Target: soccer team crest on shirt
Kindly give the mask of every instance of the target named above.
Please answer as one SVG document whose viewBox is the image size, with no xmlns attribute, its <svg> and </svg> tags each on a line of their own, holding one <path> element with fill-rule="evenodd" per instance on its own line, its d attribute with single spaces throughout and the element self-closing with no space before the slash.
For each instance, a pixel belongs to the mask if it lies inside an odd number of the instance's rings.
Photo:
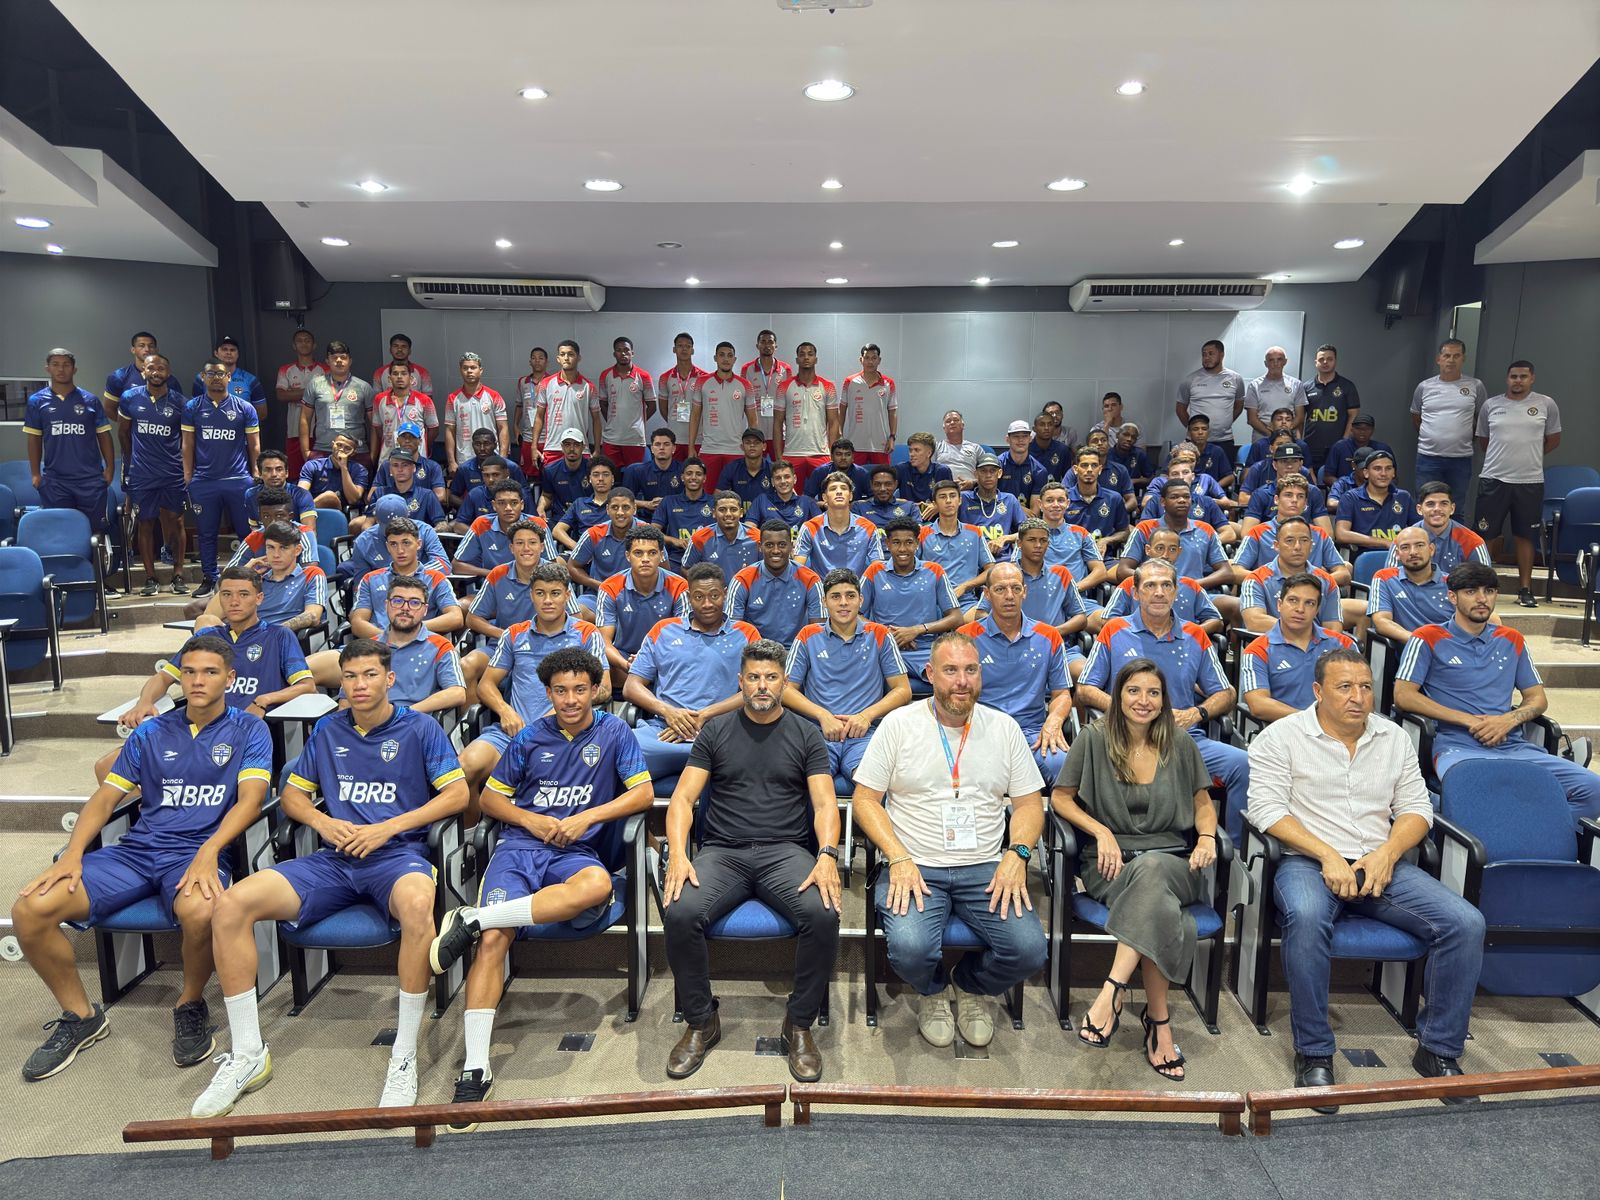
<svg viewBox="0 0 1600 1200">
<path fill-rule="evenodd" d="M 383 742 L 380 748 L 380 756 L 385 763 L 391 762 L 395 759 L 399 752 L 400 746 L 398 740 L 390 738 Z"/>
<path fill-rule="evenodd" d="M 253 663 L 257 662 L 262 658 L 263 648 L 258 644 L 247 647 L 246 654 L 246 658 Z"/>
<path fill-rule="evenodd" d="M 601 755 L 600 749 L 595 744 L 591 743 L 584 747 L 581 753 L 582 760 L 586 766 L 592 769 L 599 763 Z"/>
<path fill-rule="evenodd" d="M 214 764 L 219 767 L 225 766 L 232 756 L 234 748 L 228 743 L 217 743 L 211 747 L 210 756 Z"/>
</svg>

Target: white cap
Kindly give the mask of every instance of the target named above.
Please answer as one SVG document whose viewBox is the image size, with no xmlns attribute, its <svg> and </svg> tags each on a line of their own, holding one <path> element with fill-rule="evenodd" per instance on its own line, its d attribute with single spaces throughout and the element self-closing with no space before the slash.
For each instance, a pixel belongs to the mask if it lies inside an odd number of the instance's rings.
<svg viewBox="0 0 1600 1200">
<path fill-rule="evenodd" d="M 1031 434 L 1033 432 L 1032 427 L 1027 421 L 1019 419 L 1011 422 L 1007 429 L 1007 436 L 1020 433 L 1026 433 Z"/>
<path fill-rule="evenodd" d="M 563 442 L 570 440 L 579 442 L 581 444 L 587 444 L 587 439 L 584 434 L 580 429 L 573 427 L 568 427 L 561 432 L 560 441 Z"/>
</svg>

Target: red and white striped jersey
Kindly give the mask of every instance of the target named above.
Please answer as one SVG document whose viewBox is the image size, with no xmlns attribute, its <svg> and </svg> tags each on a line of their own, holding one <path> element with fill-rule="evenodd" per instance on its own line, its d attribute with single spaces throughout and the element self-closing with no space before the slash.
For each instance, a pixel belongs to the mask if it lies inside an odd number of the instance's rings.
<svg viewBox="0 0 1600 1200">
<path fill-rule="evenodd" d="M 601 372 L 598 383 L 602 406 L 602 442 L 620 446 L 642 446 L 646 444 L 644 406 L 654 400 L 651 375 L 636 366 L 625 376 L 613 366 Z"/>
<path fill-rule="evenodd" d="M 771 439 L 774 429 L 773 417 L 777 394 L 783 383 L 794 376 L 796 370 L 792 364 L 774 358 L 771 370 L 764 370 L 758 356 L 739 368 L 739 375 L 750 383 L 757 391 L 759 419 L 755 424 Z"/>
<path fill-rule="evenodd" d="M 839 400 L 834 383 L 820 376 L 815 376 L 810 384 L 802 383 L 796 376 L 784 381 L 778 391 L 775 403 L 777 418 L 783 429 L 783 449 L 785 456 L 824 456 L 829 454 L 828 431 L 828 412 L 839 408 Z"/>
<path fill-rule="evenodd" d="M 724 454 L 740 454 L 740 439 L 745 429 L 750 426 L 752 413 L 757 403 L 756 391 L 751 383 L 735 374 L 723 380 L 713 373 L 701 378 L 694 402 L 701 411 L 699 430 L 700 448 L 703 453 Z"/>
<path fill-rule="evenodd" d="M 433 381 L 430 371 L 415 361 L 410 361 L 411 375 L 411 390 L 421 392 L 429 396 L 433 395 Z M 384 363 L 374 374 L 372 381 L 375 392 L 390 389 L 389 367 L 392 363 Z"/>
<path fill-rule="evenodd" d="M 411 390 L 402 398 L 396 397 L 391 389 L 378 393 L 374 398 L 372 406 L 373 419 L 380 431 L 382 448 L 387 449 L 395 447 L 400 425 L 413 422 L 423 427 L 423 435 L 420 453 L 426 457 L 430 440 L 429 431 L 439 428 L 439 418 L 432 397 Z"/>
<path fill-rule="evenodd" d="M 280 366 L 277 372 L 275 386 L 277 390 L 292 389 L 303 396 L 306 385 L 313 376 L 325 375 L 327 371 L 326 363 L 315 362 L 309 367 L 302 367 L 297 360 Z"/>
<path fill-rule="evenodd" d="M 673 430 L 680 446 L 686 445 L 692 407 L 700 382 L 709 374 L 698 367 L 692 367 L 689 376 L 680 375 L 675 363 L 656 377 L 657 412 L 663 422 Z"/>
<path fill-rule="evenodd" d="M 560 451 L 561 435 L 565 429 L 575 428 L 583 432 L 586 444 L 593 440 L 593 433 L 600 410 L 600 394 L 595 384 L 580 373 L 570 384 L 557 372 L 545 378 L 537 390 L 532 411 L 542 413 L 541 448 L 548 451 Z M 523 435 L 532 435 L 532 412 L 525 412 Z"/>
<path fill-rule="evenodd" d="M 477 429 L 487 429 L 496 433 L 498 424 L 507 422 L 507 413 L 504 399 L 496 390 L 481 384 L 476 393 L 469 395 L 462 388 L 451 392 L 447 398 L 443 418 L 445 423 L 454 429 L 458 456 L 470 456 L 471 436 Z"/>
<path fill-rule="evenodd" d="M 882 373 L 877 383 L 869 385 L 859 372 L 846 378 L 843 383 L 841 399 L 843 410 L 842 436 L 852 441 L 858 453 L 885 453 L 889 436 L 889 412 L 897 408 L 896 384 L 892 378 Z"/>
</svg>

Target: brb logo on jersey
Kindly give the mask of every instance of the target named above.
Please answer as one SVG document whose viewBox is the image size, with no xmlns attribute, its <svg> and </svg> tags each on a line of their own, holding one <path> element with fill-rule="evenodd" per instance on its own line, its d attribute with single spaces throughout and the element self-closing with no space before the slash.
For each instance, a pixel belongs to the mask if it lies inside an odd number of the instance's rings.
<svg viewBox="0 0 1600 1200">
<path fill-rule="evenodd" d="M 189 785 L 178 782 L 169 783 L 163 780 L 161 806 L 166 807 L 188 807 L 217 806 L 224 802 L 227 790 L 225 785 Z"/>
<path fill-rule="evenodd" d="M 200 435 L 202 440 L 233 440 L 235 435 L 233 430 L 228 427 L 208 426 L 200 428 Z"/>
<path fill-rule="evenodd" d="M 52 436 L 86 435 L 88 431 L 86 424 L 79 422 L 70 422 L 58 421 L 51 424 Z"/>
<path fill-rule="evenodd" d="M 552 783 L 541 783 L 533 801 L 534 806 L 540 808 L 550 808 L 563 807 L 580 808 L 586 806 L 593 797 L 593 785 L 581 785 L 559 786 Z"/>
<path fill-rule="evenodd" d="M 395 782 L 367 781 L 360 781 L 341 778 L 339 782 L 339 798 L 342 802 L 357 806 L 371 804 L 393 804 L 396 800 L 396 786 Z"/>
</svg>

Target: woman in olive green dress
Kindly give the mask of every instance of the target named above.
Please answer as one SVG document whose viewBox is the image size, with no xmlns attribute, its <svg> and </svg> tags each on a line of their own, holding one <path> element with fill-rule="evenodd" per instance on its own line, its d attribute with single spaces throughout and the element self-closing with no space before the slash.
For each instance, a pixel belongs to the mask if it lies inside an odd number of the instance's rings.
<svg viewBox="0 0 1600 1200">
<path fill-rule="evenodd" d="M 1146 1006 L 1141 1016 L 1147 1062 L 1165 1079 L 1182 1081 L 1185 1059 L 1172 1037 L 1168 1004 L 1169 980 L 1186 980 L 1194 959 L 1197 927 L 1183 906 L 1205 901 L 1201 870 L 1215 862 L 1217 815 L 1209 791 L 1210 778 L 1194 740 L 1175 725 L 1171 701 L 1155 662 L 1141 657 L 1126 664 L 1116 675 L 1107 719 L 1089 725 L 1074 742 L 1051 795 L 1052 809 L 1080 832 L 1079 873 L 1085 892 L 1109 908 L 1105 929 L 1118 940 L 1110 975 L 1084 1017 L 1078 1036 L 1086 1046 L 1105 1048 L 1119 1027 L 1124 993 L 1130 989 L 1134 969 L 1141 965 Z"/>
</svg>

